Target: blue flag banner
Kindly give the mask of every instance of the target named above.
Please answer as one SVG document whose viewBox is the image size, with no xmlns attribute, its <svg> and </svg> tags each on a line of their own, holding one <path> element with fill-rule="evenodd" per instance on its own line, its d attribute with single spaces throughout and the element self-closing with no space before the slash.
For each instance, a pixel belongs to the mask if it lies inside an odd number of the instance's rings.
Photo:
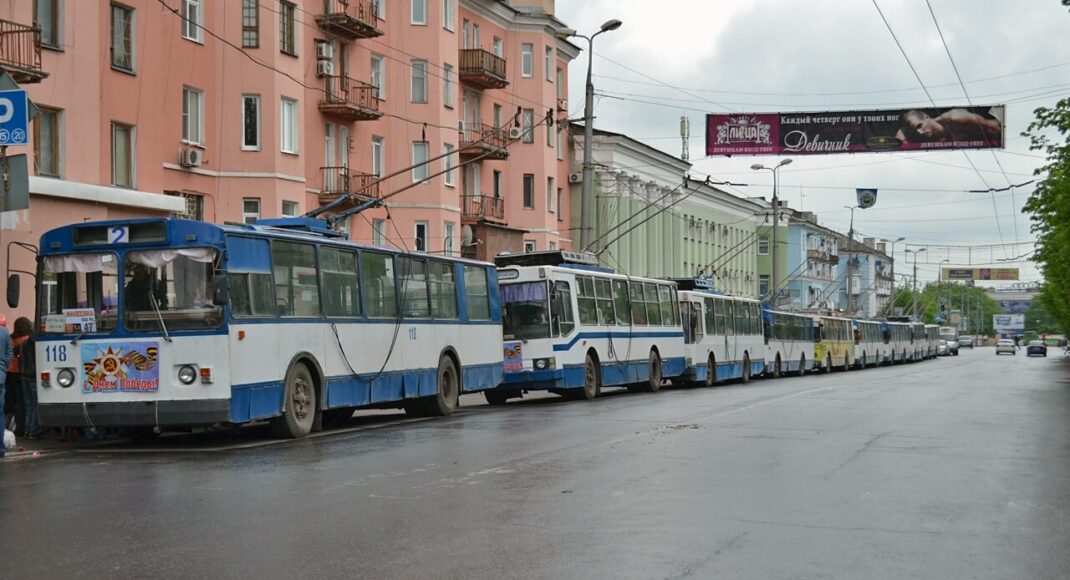
<svg viewBox="0 0 1070 580">
<path fill-rule="evenodd" d="M 862 209 L 869 208 L 876 204 L 877 193 L 877 189 L 865 189 L 859 188 L 856 189 L 857 199 L 857 206 Z"/>
</svg>

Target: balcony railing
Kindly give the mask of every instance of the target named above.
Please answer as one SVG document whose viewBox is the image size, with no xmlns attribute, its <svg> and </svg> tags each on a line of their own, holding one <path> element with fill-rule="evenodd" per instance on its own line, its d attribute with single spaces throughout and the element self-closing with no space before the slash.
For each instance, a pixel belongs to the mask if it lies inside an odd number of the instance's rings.
<svg viewBox="0 0 1070 580">
<path fill-rule="evenodd" d="M 485 89 L 496 89 L 505 88 L 509 84 L 506 75 L 506 62 L 503 58 L 485 50 L 478 49 L 460 49 L 459 54 L 459 72 L 461 82 L 473 86 Z"/>
<path fill-rule="evenodd" d="M 462 196 L 462 218 L 465 219 L 479 221 L 491 221 L 500 223 L 504 223 L 504 198 L 481 195 L 479 196 Z"/>
<path fill-rule="evenodd" d="M 38 83 L 49 75 L 42 70 L 41 57 L 41 51 L 40 30 L 36 27 L 0 19 L 0 70 L 8 72 L 17 83 Z"/>
<path fill-rule="evenodd" d="M 319 196 L 320 204 L 326 204 L 336 200 L 339 196 L 350 196 L 352 201 L 335 207 L 339 210 L 348 208 L 368 200 L 380 198 L 380 186 L 376 182 L 379 178 L 375 175 L 354 171 L 344 166 L 321 167 L 323 181 Z"/>
<path fill-rule="evenodd" d="M 508 155 L 507 145 L 508 141 L 505 129 L 476 123 L 462 123 L 459 133 L 459 158 L 467 159 L 491 153 L 483 159 L 506 159 Z"/>
<path fill-rule="evenodd" d="M 382 36 L 383 32 L 379 27 L 380 20 L 377 15 L 377 2 L 370 0 L 323 0 L 324 8 L 323 13 L 316 16 L 316 20 L 320 27 L 327 31 L 349 40 Z"/>
<path fill-rule="evenodd" d="M 351 78 L 347 76 L 333 75 L 323 76 L 324 86 L 324 96 L 319 105 L 320 111 L 325 114 L 335 116 L 346 121 L 374 120 L 382 117 L 379 107 L 378 90 L 372 85 Z"/>
</svg>

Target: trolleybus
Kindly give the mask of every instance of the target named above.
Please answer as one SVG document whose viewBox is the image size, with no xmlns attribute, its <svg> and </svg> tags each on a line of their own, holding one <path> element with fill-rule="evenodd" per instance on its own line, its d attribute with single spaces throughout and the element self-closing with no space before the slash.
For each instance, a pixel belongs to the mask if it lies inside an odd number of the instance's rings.
<svg viewBox="0 0 1070 580">
<path fill-rule="evenodd" d="M 678 280 L 680 307 L 684 315 L 683 326 L 685 334 L 687 365 L 683 380 L 711 385 L 716 382 L 734 379 L 749 382 L 752 376 L 757 376 L 765 372 L 765 349 L 763 340 L 760 303 L 754 300 L 726 296 L 713 292 L 711 283 L 707 280 L 686 279 Z"/>
<path fill-rule="evenodd" d="M 853 363 L 853 354 L 854 348 L 852 320 L 826 316 L 813 316 L 814 332 L 814 351 L 815 369 L 825 372 L 830 372 L 834 368 L 847 371 Z"/>
<path fill-rule="evenodd" d="M 764 309 L 762 313 L 764 326 L 764 335 L 767 348 L 765 357 L 766 363 L 765 375 L 776 378 L 788 373 L 800 376 L 814 367 L 814 325 L 812 316 Z"/>
</svg>

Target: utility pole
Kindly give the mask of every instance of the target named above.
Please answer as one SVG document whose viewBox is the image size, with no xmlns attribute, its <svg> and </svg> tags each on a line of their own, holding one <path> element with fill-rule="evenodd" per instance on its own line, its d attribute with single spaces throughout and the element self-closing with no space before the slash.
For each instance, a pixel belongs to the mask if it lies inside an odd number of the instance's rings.
<svg viewBox="0 0 1070 580">
<path fill-rule="evenodd" d="M 779 217 L 778 178 L 778 170 L 783 166 L 791 163 L 792 159 L 788 158 L 783 160 L 771 168 L 758 163 L 751 166 L 751 170 L 770 170 L 773 175 L 773 184 L 772 207 L 773 214 L 772 225 L 772 240 L 771 257 L 772 261 L 771 278 L 771 294 L 770 299 L 771 305 L 775 309 L 778 303 L 780 278 L 779 273 L 779 245 L 778 241 Z"/>
<path fill-rule="evenodd" d="M 921 249 L 913 251 L 907 248 L 905 252 L 914 254 L 913 265 L 912 296 L 912 318 L 916 321 L 918 316 L 917 311 L 917 255 L 926 251 L 926 247 Z"/>
<path fill-rule="evenodd" d="M 854 305 L 853 284 L 854 262 L 852 258 L 853 234 L 853 224 L 854 212 L 859 206 L 856 205 L 852 206 L 843 206 L 851 211 L 851 215 L 848 235 L 847 252 L 848 267 L 847 270 L 847 312 L 850 313 L 854 312 L 855 303 Z"/>
</svg>

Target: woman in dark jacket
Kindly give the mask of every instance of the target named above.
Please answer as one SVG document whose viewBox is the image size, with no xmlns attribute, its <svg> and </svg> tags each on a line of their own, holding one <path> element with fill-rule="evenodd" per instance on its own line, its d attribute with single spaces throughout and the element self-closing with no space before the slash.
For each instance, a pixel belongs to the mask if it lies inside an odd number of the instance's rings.
<svg viewBox="0 0 1070 580">
<path fill-rule="evenodd" d="M 25 433 L 27 438 L 34 439 L 41 435 L 41 427 L 39 421 L 37 409 L 37 389 L 35 345 L 32 322 L 25 317 L 20 317 L 15 321 L 14 330 L 14 335 L 27 337 L 15 349 L 14 357 L 18 360 L 19 382 L 21 390 L 21 399 L 25 421 Z"/>
</svg>

